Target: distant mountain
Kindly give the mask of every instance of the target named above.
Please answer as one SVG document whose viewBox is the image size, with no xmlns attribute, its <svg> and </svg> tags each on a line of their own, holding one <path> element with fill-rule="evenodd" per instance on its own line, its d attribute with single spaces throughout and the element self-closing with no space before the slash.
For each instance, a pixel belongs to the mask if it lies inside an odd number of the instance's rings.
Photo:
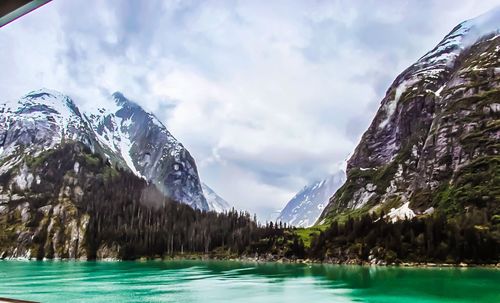
<svg viewBox="0 0 500 303">
<path fill-rule="evenodd" d="M 276 219 L 293 226 L 302 227 L 308 227 L 314 224 L 328 203 L 329 199 L 345 181 L 345 174 L 343 170 L 331 175 L 325 179 L 306 186 L 289 201 Z"/>
<path fill-rule="evenodd" d="M 113 164 L 129 170 L 138 176 L 152 183 L 169 198 L 189 205 L 194 208 L 208 210 L 208 205 L 203 193 L 194 160 L 186 149 L 176 140 L 156 117 L 125 97 L 120 93 L 113 93 L 107 107 L 101 107 L 84 113 L 71 98 L 55 91 L 43 89 L 30 93 L 18 100 L 0 104 L 0 175 L 8 171 L 13 175 L 19 175 L 25 162 L 35 159 L 48 150 L 57 148 L 68 142 L 81 142 L 94 152 L 98 153 Z"/>
<path fill-rule="evenodd" d="M 400 74 L 389 88 L 374 119 L 347 164 L 347 181 L 333 196 L 317 223 L 326 223 L 347 214 L 384 213 L 393 221 L 431 213 L 436 210 L 451 216 L 467 212 L 484 214 L 484 218 L 491 220 L 498 213 L 500 197 L 500 157 L 500 6 L 488 13 L 458 25 L 433 49 Z"/>
<path fill-rule="evenodd" d="M 232 208 L 230 204 L 222 198 L 216 193 L 210 187 L 204 183 L 202 183 L 202 187 L 204 195 L 207 201 L 209 210 L 214 211 L 221 213 L 227 211 L 228 211 Z"/>
<path fill-rule="evenodd" d="M 258 222 L 261 224 L 265 224 L 271 222 L 277 222 L 279 216 L 281 211 L 280 209 L 271 209 L 269 210 L 265 210 L 263 215 L 258 216 Z"/>
</svg>

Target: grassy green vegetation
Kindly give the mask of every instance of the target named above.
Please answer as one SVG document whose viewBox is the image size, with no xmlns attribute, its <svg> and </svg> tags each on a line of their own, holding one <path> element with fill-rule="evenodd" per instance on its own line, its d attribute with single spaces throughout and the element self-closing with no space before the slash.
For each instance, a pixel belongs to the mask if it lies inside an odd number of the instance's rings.
<svg viewBox="0 0 500 303">
<path fill-rule="evenodd" d="M 386 214 L 391 211 L 392 208 L 397 208 L 402 205 L 401 199 L 402 198 L 398 196 L 396 197 L 395 197 L 387 199 L 387 201 L 378 207 L 374 210 L 373 214 L 377 216 L 380 216 L 381 213 Z"/>
<path fill-rule="evenodd" d="M 30 168 L 35 169 L 41 167 L 45 162 L 55 151 L 56 150 L 50 149 L 48 150 L 42 151 L 40 154 L 35 157 L 28 155 L 24 157 L 26 165 Z"/>
<path fill-rule="evenodd" d="M 106 166 L 103 171 L 104 181 L 107 182 L 116 178 L 120 175 L 119 171 L 115 168 L 111 166 Z"/>
<path fill-rule="evenodd" d="M 477 118 L 477 115 L 481 116 L 488 113 L 484 113 L 483 110 L 484 106 L 498 102 L 500 95 L 500 90 L 496 89 L 486 91 L 470 96 L 456 99 L 451 103 L 447 104 L 442 113 L 444 115 L 455 114 L 458 112 L 465 110 L 469 111 L 472 109 L 478 109 L 472 112 L 468 115 L 469 119 Z M 476 122 L 480 122 L 482 121 L 474 120 Z"/>
<path fill-rule="evenodd" d="M 484 156 L 476 159 L 455 173 L 453 180 L 444 183 L 434 192 L 428 195 L 432 200 L 432 205 L 440 210 L 450 218 L 458 214 L 466 212 L 470 208 L 474 208 L 483 209 L 488 215 L 500 213 L 500 206 L 497 201 L 500 201 L 500 156 Z"/>
<path fill-rule="evenodd" d="M 95 167 L 99 167 L 103 159 L 95 154 L 89 154 L 85 153 L 82 155 L 86 165 L 87 165 Z"/>
<path fill-rule="evenodd" d="M 477 68 L 479 67 L 484 69 L 486 68 L 497 67 L 499 54 L 498 56 L 497 43 L 488 43 L 493 37 L 493 35 L 489 35 L 482 38 L 482 42 L 477 44 L 468 51 L 477 55 L 466 56 L 462 66 L 468 67 L 469 72 L 477 72 L 482 71 Z M 480 54 L 488 54 L 485 56 Z"/>
<path fill-rule="evenodd" d="M 500 89 L 491 89 L 484 92 L 479 91 L 475 95 L 459 98 L 447 103 L 437 118 L 445 124 L 452 118 L 453 124 L 458 126 L 458 131 L 448 135 L 452 141 L 459 143 L 465 153 L 474 161 L 457 172 L 453 172 L 452 164 L 454 160 L 451 153 L 437 160 L 437 164 L 446 168 L 437 173 L 433 178 L 442 184 L 435 190 L 416 189 L 411 199 L 412 206 L 420 208 L 437 207 L 441 209 L 449 216 L 463 212 L 465 206 L 476 205 L 480 207 L 487 205 L 491 208 L 492 200 L 499 200 L 498 188 L 500 183 L 497 152 L 500 148 L 500 143 L 495 135 L 500 131 L 500 113 L 494 112 L 490 106 L 497 103 L 500 98 Z M 368 210 L 379 202 L 379 198 L 390 184 L 400 164 L 405 169 L 411 154 L 411 147 L 417 143 L 422 133 L 415 133 L 412 138 L 407 138 L 394 160 L 387 165 L 367 170 L 353 169 L 349 172 L 347 181 L 337 192 L 333 198 L 334 202 L 327 207 L 321 219 L 328 223 L 336 220 L 344 223 L 348 216 L 357 217 L 363 214 L 355 211 L 346 210 L 355 193 L 363 187 L 370 183 L 376 186 L 376 193 L 368 203 Z M 398 204 L 397 200 L 384 203 L 377 211 L 387 212 Z M 430 134 L 435 136 L 439 128 L 430 129 Z M 475 79 L 482 79 L 482 75 L 475 75 Z M 470 125 L 466 131 L 464 125 Z"/>
<path fill-rule="evenodd" d="M 406 166 L 405 162 L 409 157 L 414 140 L 401 148 L 394 160 L 386 165 L 380 167 L 367 170 L 362 170 L 358 168 L 354 168 L 349 171 L 346 182 L 335 194 L 333 199 L 336 203 L 331 203 L 326 209 L 321 219 L 325 219 L 325 223 L 330 223 L 335 220 L 344 223 L 348 217 L 359 217 L 368 211 L 379 202 L 379 197 L 384 194 L 386 190 L 397 171 L 399 165 Z M 355 193 L 368 184 L 372 184 L 376 186 L 375 191 L 376 195 L 373 196 L 363 208 L 351 210 L 347 209 L 348 204 L 352 200 Z M 376 211 L 387 211 L 393 206 L 390 202 L 387 207 L 385 205 Z"/>
<path fill-rule="evenodd" d="M 357 209 L 352 209 L 346 210 L 337 214 L 331 218 L 326 220 L 325 219 L 325 224 L 330 224 L 335 221 L 341 224 L 343 224 L 349 220 L 349 218 L 358 218 L 362 216 L 367 213 L 370 209 L 371 207 L 370 205 L 366 205 L 362 207 Z"/>
<path fill-rule="evenodd" d="M 300 228 L 292 229 L 292 232 L 300 238 L 303 243 L 305 248 L 309 248 L 310 247 L 313 236 L 317 235 L 328 228 L 328 225 L 316 225 L 318 226 L 314 226 L 306 228 Z"/>
<path fill-rule="evenodd" d="M 261 227 L 256 230 L 257 238 L 248 245 L 245 249 L 245 254 L 250 255 L 256 255 L 263 256 L 270 255 L 274 258 L 306 258 L 305 245 L 301 237 L 297 234 L 296 229 L 283 228 L 283 226 L 278 224 L 268 223 L 265 227 Z M 307 235 L 303 234 L 304 239 L 308 239 Z"/>
</svg>

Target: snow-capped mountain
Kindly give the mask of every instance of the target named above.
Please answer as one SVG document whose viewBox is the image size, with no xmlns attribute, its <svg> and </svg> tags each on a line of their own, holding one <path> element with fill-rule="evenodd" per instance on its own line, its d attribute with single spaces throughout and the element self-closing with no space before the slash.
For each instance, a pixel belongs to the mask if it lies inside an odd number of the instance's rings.
<svg viewBox="0 0 500 303">
<path fill-rule="evenodd" d="M 264 215 L 258 217 L 258 222 L 261 224 L 265 224 L 271 222 L 276 223 L 274 222 L 278 222 L 278 218 L 281 212 L 281 210 L 279 209 L 272 209 L 267 211 L 266 211 Z"/>
<path fill-rule="evenodd" d="M 210 187 L 204 183 L 202 183 L 202 187 L 204 195 L 207 201 L 209 210 L 219 212 L 221 213 L 227 211 L 231 209 L 231 205 L 225 200 L 222 198 L 216 193 Z"/>
<path fill-rule="evenodd" d="M 127 99 L 120 93 L 113 93 L 109 106 L 84 112 L 67 96 L 52 90 L 42 89 L 28 94 L 17 101 L 11 101 L 0 105 L 0 172 L 5 171 L 21 162 L 28 157 L 34 158 L 48 149 L 53 149 L 67 141 L 77 141 L 85 144 L 94 152 L 100 153 L 114 163 L 155 184 L 166 196 L 199 209 L 208 210 L 208 205 L 204 196 L 194 160 L 186 149 L 171 135 L 163 124 L 152 114 L 147 112 L 135 103 Z"/>
<path fill-rule="evenodd" d="M 495 205 L 497 168 L 499 131 L 497 126 L 500 109 L 499 100 L 500 78 L 500 6 L 485 14 L 459 24 L 434 48 L 401 73 L 389 88 L 374 119 L 347 164 L 347 183 L 331 198 L 318 223 L 325 223 L 355 210 L 357 214 L 365 212 L 384 212 L 391 218 L 402 218 L 425 213 L 435 208 L 448 214 L 461 212 L 465 209 Z"/>
<path fill-rule="evenodd" d="M 16 101 L 11 101 L 0 105 L 0 159 L 8 159 L 14 162 L 24 155 L 15 152 L 22 149 L 23 153 L 35 156 L 44 150 L 53 148 L 66 139 L 70 140 L 81 141 L 88 145 L 92 145 L 89 135 L 92 131 L 82 115 L 72 100 L 57 92 L 41 91 L 33 92 Z"/>
<path fill-rule="evenodd" d="M 345 181 L 345 174 L 342 170 L 329 176 L 325 179 L 306 186 L 289 201 L 279 215 L 277 220 L 280 221 L 288 223 L 287 224 L 299 227 L 308 227 L 313 225 L 316 221 L 328 203 L 330 198 Z"/>
</svg>

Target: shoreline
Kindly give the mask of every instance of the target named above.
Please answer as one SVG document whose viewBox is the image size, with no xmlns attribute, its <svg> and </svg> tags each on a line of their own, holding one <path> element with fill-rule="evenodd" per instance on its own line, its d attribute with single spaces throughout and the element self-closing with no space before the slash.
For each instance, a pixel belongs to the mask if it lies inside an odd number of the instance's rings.
<svg viewBox="0 0 500 303">
<path fill-rule="evenodd" d="M 58 261 L 67 262 L 71 261 L 76 262 L 132 262 L 161 261 L 167 262 L 170 261 L 224 261 L 244 263 L 271 264 L 292 264 L 315 265 L 328 265 L 351 266 L 374 267 L 393 267 L 416 268 L 483 268 L 500 269 L 500 263 L 468 263 L 462 262 L 457 264 L 455 263 L 417 262 L 384 263 L 371 263 L 366 261 L 354 260 L 348 260 L 347 262 L 329 261 L 314 260 L 308 259 L 289 259 L 285 258 L 275 259 L 248 257 L 232 257 L 223 258 L 206 255 L 186 255 L 182 256 L 173 256 L 152 258 L 150 257 L 143 257 L 135 259 L 104 258 L 91 260 L 84 259 L 58 258 L 49 259 L 45 258 L 41 260 L 20 257 L 16 258 L 8 258 L 0 259 L 0 261 L 40 261 L 45 262 Z"/>
</svg>

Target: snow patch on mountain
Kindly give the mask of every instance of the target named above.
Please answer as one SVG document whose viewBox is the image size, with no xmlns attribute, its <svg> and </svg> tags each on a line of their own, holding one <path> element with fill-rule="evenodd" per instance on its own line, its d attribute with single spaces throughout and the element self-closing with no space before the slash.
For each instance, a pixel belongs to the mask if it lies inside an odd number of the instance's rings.
<svg viewBox="0 0 500 303">
<path fill-rule="evenodd" d="M 227 211 L 231 210 L 231 205 L 225 200 L 218 195 L 214 190 L 204 183 L 202 183 L 202 189 L 208 204 L 209 210 L 214 211 L 221 213 Z"/>
<path fill-rule="evenodd" d="M 500 6 L 493 10 L 476 18 L 465 21 L 460 24 L 450 33 L 432 50 L 423 56 L 412 66 L 407 71 L 404 75 L 395 81 L 393 94 L 395 98 L 388 98 L 382 106 L 382 110 L 385 114 L 385 119 L 379 123 L 379 129 L 383 130 L 389 125 L 394 115 L 397 111 L 399 99 L 408 90 L 416 90 L 418 86 L 423 79 L 436 81 L 454 64 L 456 59 L 462 52 L 484 36 L 491 34 L 499 35 Z M 439 97 L 445 86 L 441 86 L 435 93 Z"/>
<path fill-rule="evenodd" d="M 393 100 L 388 101 L 384 106 L 384 109 L 386 113 L 386 118 L 379 124 L 379 128 L 383 128 L 386 127 L 394 113 L 398 104 L 399 100 L 404 92 L 406 91 L 408 87 L 410 87 L 417 82 L 419 81 L 415 79 L 411 79 L 413 80 L 405 80 L 398 85 L 395 92 L 395 96 Z"/>
<path fill-rule="evenodd" d="M 1 148 L 0 158 L 11 155 L 20 148 L 24 149 L 24 153 L 34 156 L 44 150 L 53 148 L 64 140 L 74 140 L 87 141 L 82 135 L 82 130 L 86 129 L 87 125 L 82 121 L 80 112 L 71 99 L 58 92 L 45 89 L 34 91 L 15 101 L 9 101 L 0 105 L 0 144 Z"/>
<path fill-rule="evenodd" d="M 345 181 L 345 172 L 341 170 L 325 179 L 306 186 L 289 201 L 280 213 L 277 219 L 278 220 L 293 226 L 302 227 L 308 227 L 314 224 L 328 203 L 330 198 Z"/>
<path fill-rule="evenodd" d="M 393 223 L 394 223 L 401 220 L 410 220 L 415 217 L 415 214 L 412 209 L 409 208 L 409 206 L 410 202 L 407 202 L 398 208 L 392 208 L 389 213 L 384 217 L 388 219 Z"/>
<path fill-rule="evenodd" d="M 472 19 L 462 22 L 449 34 L 432 50 L 419 59 L 416 65 L 424 67 L 432 65 L 432 70 L 437 70 L 446 66 L 450 66 L 459 54 L 464 50 L 486 35 L 493 33 L 499 34 L 500 6 L 484 14 Z M 429 72 L 429 70 L 423 70 L 419 72 Z"/>
<path fill-rule="evenodd" d="M 186 149 L 174 138 L 160 121 L 152 114 L 147 112 L 138 105 L 124 97 L 122 93 L 114 93 L 109 100 L 104 100 L 105 107 L 90 109 L 82 113 L 77 105 L 67 96 L 53 90 L 41 89 L 30 93 L 16 101 L 10 101 L 0 105 L 0 172 L 8 171 L 20 163 L 27 156 L 35 157 L 45 150 L 56 148 L 68 141 L 78 141 L 88 146 L 93 152 L 97 152 L 108 158 L 109 161 L 131 171 L 135 174 L 153 183 L 166 195 L 175 200 L 203 210 L 208 210 L 208 205 L 203 193 L 194 160 Z"/>
</svg>

